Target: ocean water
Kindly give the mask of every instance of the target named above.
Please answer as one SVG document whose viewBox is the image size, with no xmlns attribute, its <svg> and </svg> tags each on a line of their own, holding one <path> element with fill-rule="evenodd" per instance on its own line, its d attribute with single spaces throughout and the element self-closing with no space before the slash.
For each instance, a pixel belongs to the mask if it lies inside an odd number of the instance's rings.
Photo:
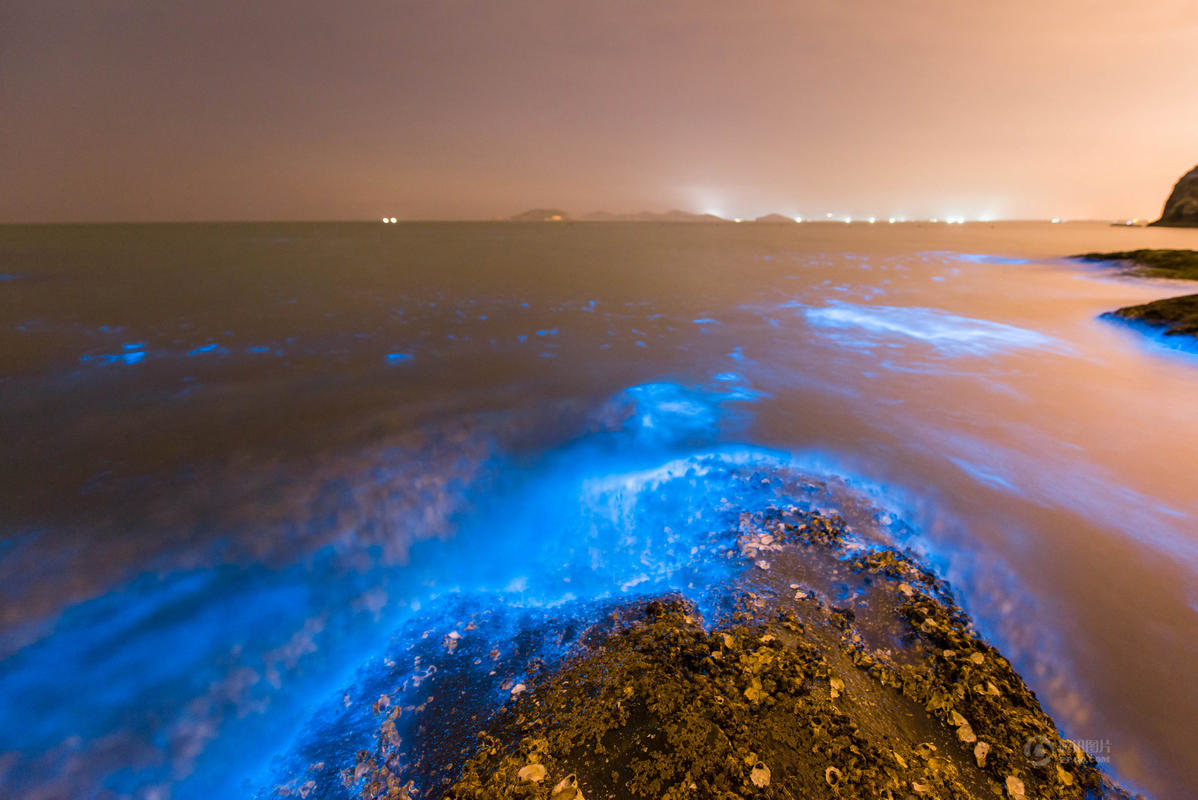
<svg viewBox="0 0 1198 800">
<path fill-rule="evenodd" d="M 734 567 L 712 556 L 711 537 L 738 506 L 764 501 L 737 476 L 783 468 L 830 481 L 875 506 L 879 530 L 932 563 L 986 636 L 1010 657 L 1067 735 L 1085 744 L 1116 778 L 1157 798 L 1191 798 L 1198 786 L 1198 394 L 1198 353 L 1099 317 L 1117 307 L 1194 290 L 1191 284 L 1130 278 L 1065 256 L 1093 250 L 1198 246 L 1198 232 L 1070 224 L 304 224 L 0 226 L 0 793 L 0 797 L 268 797 L 279 785 L 329 797 L 351 796 L 340 780 L 307 777 L 314 762 L 340 771 L 374 735 L 368 701 L 398 681 L 416 689 L 426 675 L 411 654 L 451 632 L 453 621 L 485 609 L 488 629 L 461 642 L 511 640 L 549 660 L 569 646 L 564 628 L 621 599 L 679 590 L 703 602 Z"/>
</svg>

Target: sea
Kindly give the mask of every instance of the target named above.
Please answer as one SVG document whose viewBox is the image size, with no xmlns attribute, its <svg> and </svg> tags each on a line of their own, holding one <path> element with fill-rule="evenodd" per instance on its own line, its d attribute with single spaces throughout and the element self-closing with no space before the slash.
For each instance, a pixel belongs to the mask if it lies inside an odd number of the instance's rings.
<svg viewBox="0 0 1198 800">
<path fill-rule="evenodd" d="M 1009 657 L 1060 727 L 1127 787 L 1169 800 L 1198 794 L 1198 354 L 1184 342 L 1102 316 L 1115 308 L 1195 291 L 1192 283 L 1130 277 L 1116 267 L 1069 258 L 1090 251 L 1198 247 L 1198 231 L 1078 223 L 931 223 L 366 223 L 0 225 L 0 798 L 354 797 L 353 753 L 372 746 L 379 725 L 370 703 L 391 685 L 417 692 L 429 670 L 412 648 L 468 633 L 454 621 L 484 611 L 489 642 L 517 642 L 551 663 L 567 638 L 538 635 L 567 619 L 584 622 L 604 604 L 673 592 L 704 599 L 737 568 L 702 544 L 745 501 L 726 478 L 732 471 L 784 469 L 833 483 L 869 503 L 881 532 L 934 567 L 985 637 Z M 504 690 L 479 684 L 470 702 L 499 706 Z"/>
</svg>

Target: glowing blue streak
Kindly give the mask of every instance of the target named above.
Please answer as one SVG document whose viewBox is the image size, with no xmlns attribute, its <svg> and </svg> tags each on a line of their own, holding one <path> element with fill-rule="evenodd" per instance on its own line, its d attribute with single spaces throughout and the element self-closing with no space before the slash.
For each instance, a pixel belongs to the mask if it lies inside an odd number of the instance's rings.
<svg viewBox="0 0 1198 800">
<path fill-rule="evenodd" d="M 961 316 L 935 308 L 848 304 L 839 304 L 818 308 L 806 308 L 804 314 L 809 323 L 822 328 L 862 331 L 884 337 L 897 337 L 925 342 L 945 356 L 986 355 L 1017 349 L 1059 350 L 1064 347 L 1055 340 L 1037 332 L 1001 323 Z"/>
</svg>

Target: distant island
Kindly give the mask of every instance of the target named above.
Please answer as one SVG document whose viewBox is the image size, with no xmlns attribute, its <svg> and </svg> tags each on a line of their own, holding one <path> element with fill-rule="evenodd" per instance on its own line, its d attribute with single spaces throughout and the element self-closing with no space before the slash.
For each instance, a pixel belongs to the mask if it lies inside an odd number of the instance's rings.
<svg viewBox="0 0 1198 800">
<path fill-rule="evenodd" d="M 561 209 L 553 208 L 534 208 L 504 219 L 510 222 L 651 222 L 690 223 L 720 223 L 737 222 L 741 220 L 730 220 L 711 213 L 697 213 L 674 209 L 664 212 L 645 211 L 628 213 L 617 213 L 598 211 L 576 217 Z M 796 219 L 775 212 L 750 220 L 755 223 L 783 223 L 794 224 Z"/>
<path fill-rule="evenodd" d="M 1159 300 L 1144 304 L 1117 309 L 1102 316 L 1143 325 L 1165 336 L 1185 336 L 1198 339 L 1198 293 Z M 1198 280 L 1198 251 L 1186 250 L 1140 249 L 1142 250 L 1101 253 L 1088 253 L 1076 257 L 1087 262 L 1112 262 L 1126 267 L 1129 274 L 1146 277 L 1157 277 L 1187 280 Z"/>
<path fill-rule="evenodd" d="M 1161 217 L 1150 225 L 1156 226 L 1179 227 L 1198 227 L 1198 165 L 1178 180 L 1165 204 Z"/>
<path fill-rule="evenodd" d="M 569 214 L 564 210 L 552 208 L 536 208 L 521 213 L 508 218 L 506 221 L 515 222 L 556 222 L 571 221 Z"/>
</svg>

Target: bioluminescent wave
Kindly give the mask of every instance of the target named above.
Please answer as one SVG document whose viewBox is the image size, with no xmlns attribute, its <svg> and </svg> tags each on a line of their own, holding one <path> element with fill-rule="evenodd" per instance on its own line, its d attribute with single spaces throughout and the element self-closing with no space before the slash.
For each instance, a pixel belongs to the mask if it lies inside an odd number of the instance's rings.
<svg viewBox="0 0 1198 800">
<path fill-rule="evenodd" d="M 1031 263 L 1028 259 L 1022 258 L 1006 257 L 998 255 L 988 254 L 958 253 L 944 253 L 949 258 L 973 263 L 1014 266 L 1025 265 Z"/>
<path fill-rule="evenodd" d="M 1166 354 L 1180 353 L 1183 364 L 1193 363 L 1193 356 L 1198 355 L 1198 344 L 1193 337 L 1184 335 L 1170 335 L 1163 332 L 1159 327 L 1141 322 L 1119 318 L 1107 313 L 1102 319 L 1115 327 L 1123 328 L 1130 333 L 1130 337 L 1134 342 L 1148 350 Z"/>
<path fill-rule="evenodd" d="M 931 308 L 903 307 L 875 305 L 838 304 L 821 308 L 810 308 L 805 311 L 807 320 L 814 325 L 832 329 L 850 331 L 869 336 L 888 337 L 899 342 L 915 340 L 927 344 L 942 356 L 985 356 L 1015 349 L 1054 349 L 1054 340 L 1037 332 L 1006 324 L 965 317 Z"/>
</svg>

